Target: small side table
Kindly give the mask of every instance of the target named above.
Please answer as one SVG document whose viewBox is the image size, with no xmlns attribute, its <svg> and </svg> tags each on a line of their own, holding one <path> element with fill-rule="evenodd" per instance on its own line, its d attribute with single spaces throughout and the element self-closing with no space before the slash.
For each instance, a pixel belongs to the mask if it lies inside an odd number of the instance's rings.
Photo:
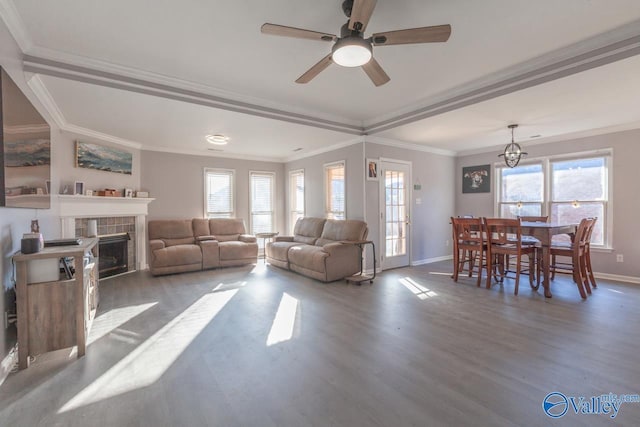
<svg viewBox="0 0 640 427">
<path fill-rule="evenodd" d="M 359 247 L 361 253 L 360 266 L 360 273 L 355 275 L 351 276 L 345 278 L 346 281 L 360 284 L 363 282 L 368 281 L 372 283 L 376 276 L 376 263 L 375 246 L 373 241 L 367 240 L 361 240 L 357 241 L 341 241 L 341 243 L 346 244 L 351 244 Z M 364 274 L 363 258 L 366 245 L 371 245 L 372 249 L 373 257 L 373 274 L 371 275 Z"/>
<path fill-rule="evenodd" d="M 268 239 L 270 241 L 280 233 L 278 232 L 266 232 L 264 233 L 257 233 L 255 234 L 256 238 L 260 238 L 263 239 L 263 259 L 266 264 L 266 244 Z"/>
</svg>

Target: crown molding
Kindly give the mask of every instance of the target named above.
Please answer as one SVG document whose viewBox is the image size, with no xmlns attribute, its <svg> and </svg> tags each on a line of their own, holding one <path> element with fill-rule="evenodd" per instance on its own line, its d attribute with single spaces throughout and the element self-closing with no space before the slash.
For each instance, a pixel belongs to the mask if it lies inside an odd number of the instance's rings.
<svg viewBox="0 0 640 427">
<path fill-rule="evenodd" d="M 88 137 L 93 139 L 111 143 L 123 146 L 140 150 L 145 146 L 138 142 L 133 141 L 89 129 L 75 125 L 71 124 L 67 124 L 62 130 L 66 132 L 71 133 L 82 136 Z"/>
<path fill-rule="evenodd" d="M 365 136 L 365 143 L 371 143 L 388 146 L 406 149 L 415 151 L 424 152 L 446 156 L 451 157 L 455 157 L 457 152 L 449 150 L 441 149 L 425 145 L 410 143 L 405 141 L 379 137 L 373 136 Z"/>
<path fill-rule="evenodd" d="M 0 0 L 0 16 L 8 28 L 21 51 L 24 53 L 33 50 L 34 44 L 27 32 L 24 24 L 12 0 Z"/>
<path fill-rule="evenodd" d="M 315 156 L 321 154 L 333 151 L 353 145 L 366 142 L 365 141 L 364 137 L 357 138 L 346 141 L 328 146 L 318 149 L 307 152 L 303 154 L 298 154 L 288 157 L 283 160 L 285 162 L 290 162 L 299 160 Z"/>
<path fill-rule="evenodd" d="M 57 105 L 52 96 L 44 84 L 39 75 L 34 75 L 27 79 L 27 83 L 37 98 L 43 105 L 44 107 L 51 116 L 57 126 L 62 129 L 68 125 L 67 121 L 62 112 Z"/>
<path fill-rule="evenodd" d="M 448 90 L 415 104 L 408 106 L 403 109 L 365 122 L 365 132 L 369 134 L 376 133 L 411 123 L 531 87 L 640 54 L 640 19 L 610 31 L 518 64 L 460 86 Z"/>
</svg>

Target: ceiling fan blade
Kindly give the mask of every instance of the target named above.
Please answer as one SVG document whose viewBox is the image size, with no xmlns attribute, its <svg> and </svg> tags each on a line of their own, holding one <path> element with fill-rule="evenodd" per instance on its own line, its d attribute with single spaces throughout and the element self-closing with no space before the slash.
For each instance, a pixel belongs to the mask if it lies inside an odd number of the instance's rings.
<svg viewBox="0 0 640 427">
<path fill-rule="evenodd" d="M 449 39 L 451 32 L 451 25 L 441 25 L 439 26 L 434 26 L 392 31 L 373 34 L 371 38 L 372 42 L 376 46 L 407 44 L 422 43 L 445 42 Z"/>
<path fill-rule="evenodd" d="M 319 32 L 274 24 L 266 23 L 261 26 L 261 32 L 264 34 L 288 37 L 324 41 L 333 41 L 337 39 L 336 35 Z"/>
<path fill-rule="evenodd" d="M 362 67 L 365 72 L 369 77 L 376 87 L 380 86 L 390 81 L 390 78 L 375 59 L 371 58 L 369 62 L 362 66 Z"/>
<path fill-rule="evenodd" d="M 349 29 L 364 32 L 367 25 L 370 19 L 374 9 L 376 5 L 377 0 L 354 0 L 353 6 L 350 17 L 349 24 Z"/>
<path fill-rule="evenodd" d="M 307 71 L 296 80 L 296 83 L 303 84 L 310 82 L 314 78 L 321 72 L 327 68 L 327 67 L 333 63 L 333 61 L 330 54 L 329 54 L 314 65 Z"/>
</svg>

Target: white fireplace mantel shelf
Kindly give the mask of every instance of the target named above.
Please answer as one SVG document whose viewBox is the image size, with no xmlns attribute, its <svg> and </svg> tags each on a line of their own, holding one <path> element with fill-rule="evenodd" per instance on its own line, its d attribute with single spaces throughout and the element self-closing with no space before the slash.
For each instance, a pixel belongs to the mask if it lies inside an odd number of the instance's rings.
<svg viewBox="0 0 640 427">
<path fill-rule="evenodd" d="M 148 204 L 156 199 L 153 198 L 136 198 L 114 197 L 71 195 L 58 195 L 59 207 L 59 213 L 61 217 L 85 218 L 90 217 L 129 216 L 148 215 Z"/>
<path fill-rule="evenodd" d="M 58 195 L 59 211 L 61 222 L 61 238 L 75 238 L 75 218 L 92 218 L 126 216 L 135 216 L 136 238 L 137 269 L 147 269 L 146 256 L 146 217 L 148 213 L 148 206 L 155 198 L 133 198 L 75 195 Z"/>
</svg>

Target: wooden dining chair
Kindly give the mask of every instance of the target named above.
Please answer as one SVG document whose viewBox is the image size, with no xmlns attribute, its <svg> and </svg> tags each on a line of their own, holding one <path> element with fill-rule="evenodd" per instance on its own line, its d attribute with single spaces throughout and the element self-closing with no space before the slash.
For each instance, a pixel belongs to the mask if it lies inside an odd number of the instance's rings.
<svg viewBox="0 0 640 427">
<path fill-rule="evenodd" d="M 454 269 L 453 278 L 457 283 L 459 273 L 464 271 L 465 264 L 467 265 L 468 275 L 471 278 L 477 265 L 477 286 L 480 286 L 482 274 L 482 269 L 486 267 L 486 250 L 487 246 L 484 238 L 482 218 L 453 218 L 452 216 L 451 221 L 453 228 L 454 250 Z"/>
<path fill-rule="evenodd" d="M 515 273 L 515 287 L 514 294 L 518 296 L 520 273 L 528 273 L 530 285 L 534 289 L 534 271 L 532 267 L 535 265 L 535 245 L 522 240 L 522 231 L 520 219 L 495 218 L 484 218 L 485 227 L 487 236 L 487 288 L 491 288 L 491 278 L 492 274 L 502 284 L 505 277 L 509 277 L 508 273 Z M 510 264 L 506 261 L 508 256 L 515 256 L 516 262 L 515 271 L 510 270 Z M 527 267 L 523 269 L 522 256 L 527 256 L 529 263 Z"/>
<path fill-rule="evenodd" d="M 583 218 L 578 226 L 574 239 L 571 243 L 556 243 L 550 247 L 551 261 L 550 269 L 551 273 L 551 280 L 554 280 L 556 272 L 563 273 L 572 274 L 573 279 L 577 286 L 580 294 L 583 299 L 587 298 L 587 294 L 591 294 L 590 279 L 588 271 L 591 269 L 588 254 L 590 247 L 590 240 L 597 218 Z M 557 260 L 557 256 L 570 258 L 570 262 L 561 262 Z M 594 284 L 596 279 L 593 279 Z"/>
<path fill-rule="evenodd" d="M 534 244 L 536 248 L 536 263 L 535 267 L 537 284 L 540 284 L 541 277 L 542 255 L 542 251 L 541 242 L 534 237 L 529 235 L 529 232 L 525 226 L 523 229 L 523 240 L 527 241 L 528 244 Z M 549 216 L 517 216 L 523 222 L 540 222 L 545 223 L 549 222 Z"/>
</svg>

